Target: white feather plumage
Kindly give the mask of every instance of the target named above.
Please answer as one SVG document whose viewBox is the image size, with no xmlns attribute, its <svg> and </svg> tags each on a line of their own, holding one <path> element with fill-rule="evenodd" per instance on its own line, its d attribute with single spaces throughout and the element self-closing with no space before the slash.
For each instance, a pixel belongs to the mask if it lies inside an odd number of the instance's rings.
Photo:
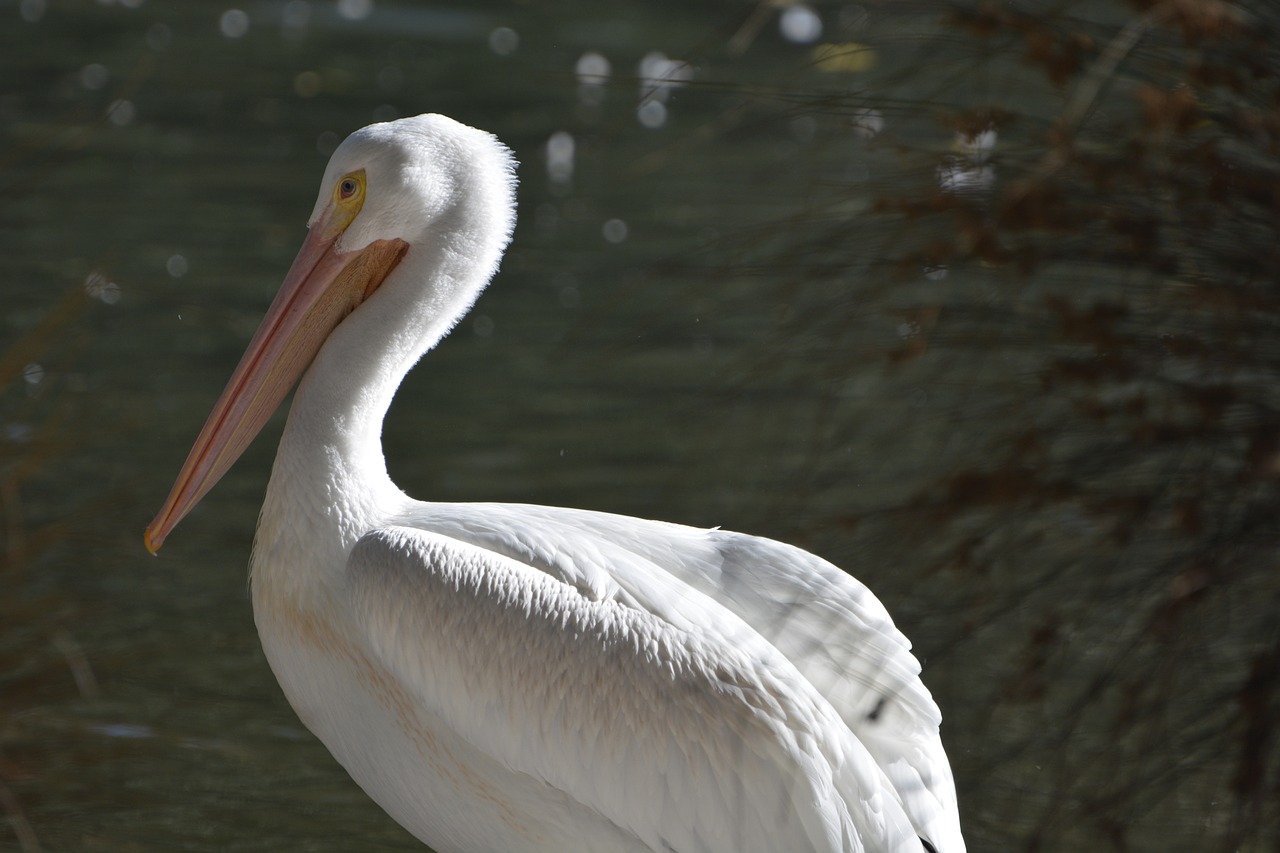
<svg viewBox="0 0 1280 853">
<path fill-rule="evenodd" d="M 394 237 L 410 248 L 379 288 L 332 332 L 299 386 L 277 456 L 257 536 L 252 568 L 254 612 L 270 663 L 298 714 L 365 790 L 412 833 L 440 851 L 667 851 L 716 853 L 923 850 L 919 835 L 942 853 L 963 853 L 952 775 L 938 735 L 940 717 L 906 641 L 875 597 L 857 581 L 809 552 L 757 537 L 584 511 L 520 505 L 419 503 L 406 497 L 388 478 L 380 446 L 381 422 L 404 373 L 464 314 L 495 271 L 515 221 L 512 158 L 493 137 L 439 116 L 421 116 L 364 129 L 339 146 L 327 168 L 312 222 L 320 221 L 337 180 L 359 168 L 367 175 L 367 200 L 338 242 L 344 252 Z"/>
</svg>

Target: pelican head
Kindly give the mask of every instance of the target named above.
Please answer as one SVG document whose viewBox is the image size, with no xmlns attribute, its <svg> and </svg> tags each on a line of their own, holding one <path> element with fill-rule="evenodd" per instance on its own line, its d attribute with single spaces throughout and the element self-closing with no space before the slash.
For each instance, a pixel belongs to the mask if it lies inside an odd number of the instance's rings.
<svg viewBox="0 0 1280 853">
<path fill-rule="evenodd" d="M 496 262 L 509 239 L 514 221 L 514 160 L 509 150 L 493 136 L 440 115 L 431 114 L 371 125 L 352 133 L 331 155 L 308 225 L 310 229 L 339 226 L 338 250 L 349 253 L 357 252 L 378 241 L 400 240 L 412 246 L 430 243 L 453 245 L 460 240 L 489 240 L 498 243 L 486 253 Z"/>
<path fill-rule="evenodd" d="M 171 530 L 232 466 L 338 327 L 365 302 L 382 302 L 386 313 L 413 314 L 419 334 L 409 345 L 417 348 L 414 358 L 437 341 L 469 306 L 496 270 L 514 225 L 514 158 L 495 137 L 442 116 L 429 114 L 368 126 L 352 134 L 335 150 L 326 169 L 308 225 L 308 233 L 276 297 L 200 433 L 163 507 L 145 531 L 145 545 L 155 554 Z"/>
</svg>

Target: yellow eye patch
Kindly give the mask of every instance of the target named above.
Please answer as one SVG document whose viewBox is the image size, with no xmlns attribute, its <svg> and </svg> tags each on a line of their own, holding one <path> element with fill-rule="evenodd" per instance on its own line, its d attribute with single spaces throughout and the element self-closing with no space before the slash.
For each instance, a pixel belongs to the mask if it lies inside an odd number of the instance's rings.
<svg viewBox="0 0 1280 853">
<path fill-rule="evenodd" d="M 362 203 L 364 195 L 366 179 L 364 170 L 362 169 L 348 174 L 338 181 L 334 190 L 334 201 L 341 205 L 358 205 Z"/>
<path fill-rule="evenodd" d="M 335 238 L 349 226 L 361 210 L 365 199 L 366 175 L 364 170 L 360 169 L 344 176 L 337 181 L 334 187 L 331 201 L 323 219 L 322 232 L 326 238 Z"/>
</svg>

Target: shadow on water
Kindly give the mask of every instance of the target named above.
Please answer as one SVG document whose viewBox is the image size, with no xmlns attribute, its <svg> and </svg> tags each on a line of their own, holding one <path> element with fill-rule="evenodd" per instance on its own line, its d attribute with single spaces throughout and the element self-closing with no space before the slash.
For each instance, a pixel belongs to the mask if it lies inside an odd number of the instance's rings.
<svg viewBox="0 0 1280 853">
<path fill-rule="evenodd" d="M 13 262 L 0 329 L 0 507 L 5 515 L 0 617 L 0 844 L 24 850 L 421 850 L 374 807 L 300 726 L 275 686 L 256 643 L 243 576 L 273 442 L 260 440 L 176 534 L 159 562 L 144 555 L 139 536 L 298 245 L 318 174 L 341 135 L 371 120 L 436 110 L 498 133 L 521 158 L 521 222 L 502 273 L 468 319 L 407 379 L 385 429 L 394 476 L 416 497 L 567 504 L 772 535 L 816 550 L 869 583 L 914 642 L 941 708 L 970 850 L 1273 850 L 1280 830 L 1280 650 L 1276 517 L 1280 514 L 1280 299 L 1275 283 L 1280 171 L 1278 18 L 1265 3 L 762 3 L 742 8 L 585 6 L 552 16 L 531 7 L 292 2 L 223 10 L 136 2 L 23 3 L 6 6 L 1 61 L 14 86 L 0 101 L 0 251 Z"/>
</svg>

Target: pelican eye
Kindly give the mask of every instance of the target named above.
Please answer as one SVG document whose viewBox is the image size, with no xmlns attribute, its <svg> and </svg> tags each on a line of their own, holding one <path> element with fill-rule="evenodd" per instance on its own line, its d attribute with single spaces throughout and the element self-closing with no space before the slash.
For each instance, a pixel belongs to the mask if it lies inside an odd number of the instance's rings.
<svg viewBox="0 0 1280 853">
<path fill-rule="evenodd" d="M 332 211 L 330 226 L 333 230 L 329 236 L 337 235 L 347 228 L 361 210 L 364 204 L 367 187 L 366 175 L 363 169 L 358 169 L 343 176 L 333 185 L 332 196 L 330 203 Z"/>
</svg>

